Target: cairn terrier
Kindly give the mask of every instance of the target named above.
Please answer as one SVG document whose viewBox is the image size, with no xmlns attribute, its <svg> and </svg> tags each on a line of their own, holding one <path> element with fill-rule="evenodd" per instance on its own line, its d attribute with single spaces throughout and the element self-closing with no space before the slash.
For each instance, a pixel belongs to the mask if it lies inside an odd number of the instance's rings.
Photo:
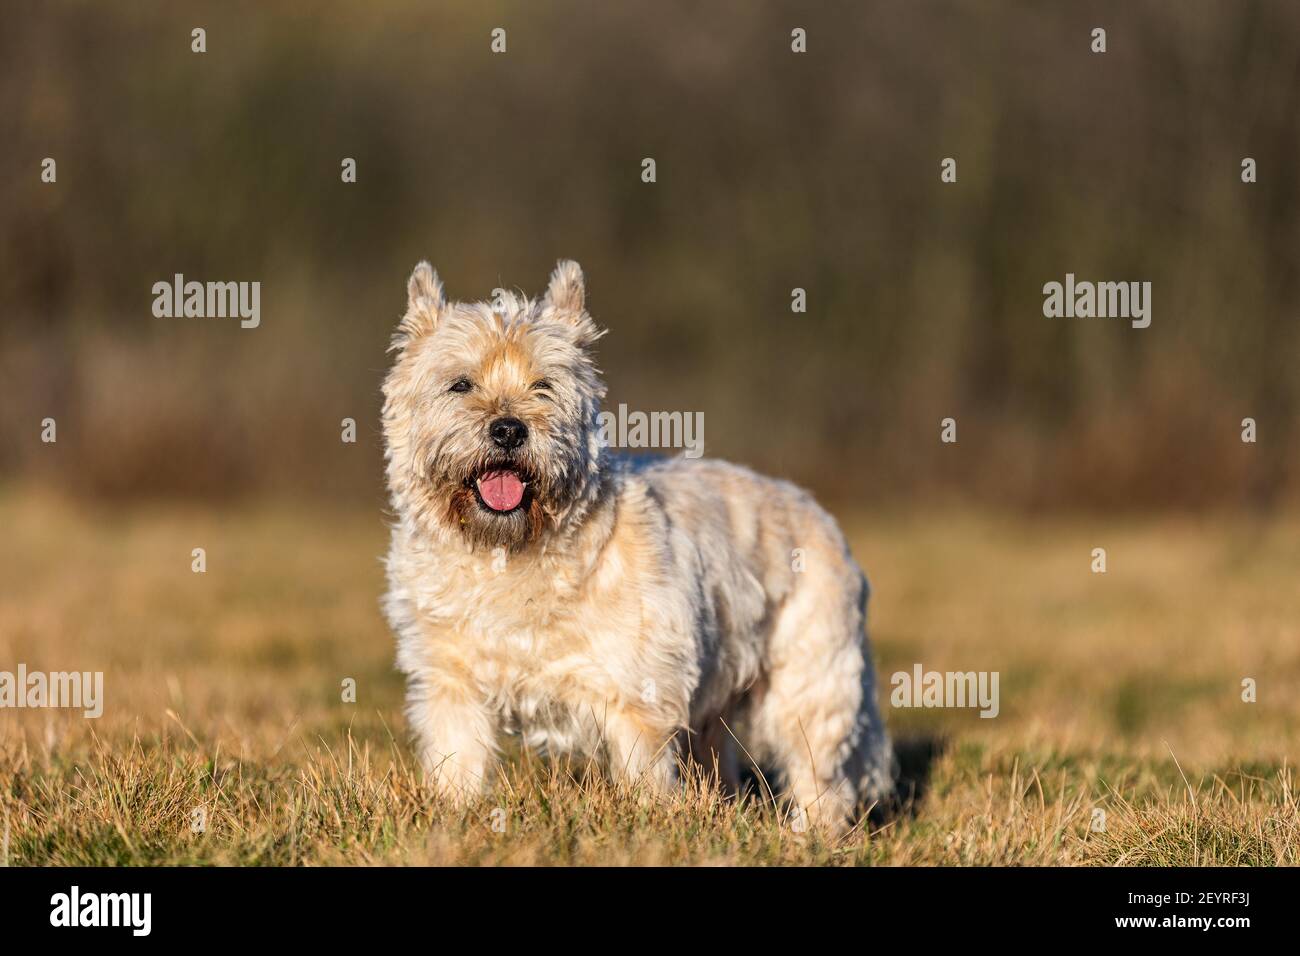
<svg viewBox="0 0 1300 956">
<path fill-rule="evenodd" d="M 384 609 L 398 640 L 398 665 L 408 677 L 408 712 L 424 767 L 439 792 L 459 799 L 490 786 L 501 734 L 514 733 L 543 752 L 583 754 L 598 759 L 615 780 L 667 792 L 690 766 L 702 767 L 733 792 L 750 762 L 776 770 L 799 818 L 837 831 L 892 790 L 893 754 L 876 704 L 874 671 L 864 625 L 868 587 L 833 519 L 803 490 L 724 462 L 680 458 L 626 460 L 604 449 L 596 428 L 604 386 L 590 350 L 602 333 L 586 310 L 583 274 L 576 262 L 559 262 L 540 301 L 500 292 L 492 303 L 448 303 L 434 270 L 420 262 L 409 279 L 407 310 L 391 342 L 397 357 L 383 386 L 387 476 L 394 513 Z"/>
</svg>

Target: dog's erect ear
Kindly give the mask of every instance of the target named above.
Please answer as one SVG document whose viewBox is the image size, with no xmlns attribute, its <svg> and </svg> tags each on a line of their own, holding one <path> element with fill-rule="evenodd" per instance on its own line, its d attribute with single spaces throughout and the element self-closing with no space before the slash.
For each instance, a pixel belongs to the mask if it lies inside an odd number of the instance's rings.
<svg viewBox="0 0 1300 956">
<path fill-rule="evenodd" d="M 408 310 L 414 311 L 419 310 L 430 312 L 436 318 L 445 303 L 442 284 L 435 272 L 427 261 L 421 261 L 414 269 L 408 281 Z"/>
<path fill-rule="evenodd" d="M 561 260 L 552 273 L 546 294 L 541 302 L 543 318 L 555 318 L 577 329 L 577 342 L 585 348 L 604 335 L 604 331 L 598 329 L 591 317 L 585 310 L 585 282 L 581 268 L 577 262 L 570 260 Z"/>
<path fill-rule="evenodd" d="M 559 312 L 581 313 L 585 305 L 585 285 L 583 273 L 578 263 L 572 260 L 560 260 L 551 276 L 545 299 L 546 304 L 552 306 Z"/>
<path fill-rule="evenodd" d="M 444 308 L 445 302 L 442 284 L 435 272 L 427 261 L 421 261 L 412 272 L 407 285 L 408 297 L 407 310 L 394 334 L 391 349 L 403 349 L 414 340 L 433 331 Z"/>
</svg>

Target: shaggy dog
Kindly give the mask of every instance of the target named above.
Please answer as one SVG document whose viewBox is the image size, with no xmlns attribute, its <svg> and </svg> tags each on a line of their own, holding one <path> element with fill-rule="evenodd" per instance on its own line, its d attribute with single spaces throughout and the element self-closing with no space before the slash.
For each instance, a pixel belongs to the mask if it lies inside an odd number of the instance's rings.
<svg viewBox="0 0 1300 956">
<path fill-rule="evenodd" d="M 583 274 L 576 263 L 561 261 L 540 301 L 500 292 L 492 303 L 448 303 L 434 270 L 422 262 L 409 278 L 407 310 L 392 340 L 396 360 L 383 385 L 387 477 L 396 516 L 387 563 L 386 615 L 398 639 L 398 664 L 408 677 L 408 712 L 424 766 L 439 792 L 460 799 L 490 786 L 501 734 L 512 733 L 545 752 L 586 754 L 602 760 L 613 779 L 667 792 L 693 760 L 735 790 L 744 761 L 778 769 L 799 818 L 841 833 L 856 813 L 891 792 L 892 751 L 875 702 L 874 672 L 863 624 L 868 587 L 833 519 L 803 490 L 723 462 L 679 458 L 624 461 L 603 448 L 596 423 L 605 389 L 590 352 L 601 333 L 586 310 Z"/>
</svg>

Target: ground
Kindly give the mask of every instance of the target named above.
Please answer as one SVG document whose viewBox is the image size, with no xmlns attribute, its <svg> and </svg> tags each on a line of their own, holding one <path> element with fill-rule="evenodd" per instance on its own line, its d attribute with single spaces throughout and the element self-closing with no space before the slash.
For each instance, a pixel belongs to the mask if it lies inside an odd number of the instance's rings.
<svg viewBox="0 0 1300 956">
<path fill-rule="evenodd" d="M 487 864 L 1300 864 L 1300 806 L 1292 761 L 1300 743 L 1300 517 L 1062 517 L 922 510 L 840 514 L 874 589 L 870 613 L 886 719 L 898 740 L 915 800 L 909 810 L 833 844 L 793 826 L 781 809 L 759 799 L 727 801 L 696 785 L 666 805 L 615 790 L 579 765 L 554 765 L 515 750 L 493 794 L 466 810 L 447 809 L 423 789 L 412 764 L 392 643 L 378 611 L 385 533 L 382 508 L 284 502 L 249 505 L 74 505 L 49 493 L 9 486 L 0 495 L 0 670 L 103 670 L 106 712 L 98 721 L 49 710 L 0 710 L 0 861 L 12 865 L 454 863 Z M 897 709 L 888 705 L 889 675 L 919 663 L 927 669 L 1000 672 L 1000 714 L 983 720 L 974 711 Z M 1090 571 L 1096 547 L 1107 549 L 1107 574 Z M 205 548 L 207 572 L 192 572 L 192 549 Z M 1241 699 L 1246 677 L 1257 681 L 1257 701 Z M 342 701 L 345 679 L 356 681 L 356 703 Z"/>
</svg>

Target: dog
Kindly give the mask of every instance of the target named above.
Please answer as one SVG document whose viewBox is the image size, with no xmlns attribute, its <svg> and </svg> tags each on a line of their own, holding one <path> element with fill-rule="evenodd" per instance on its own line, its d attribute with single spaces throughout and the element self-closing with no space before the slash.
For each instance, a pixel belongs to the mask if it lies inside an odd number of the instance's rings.
<svg viewBox="0 0 1300 956">
<path fill-rule="evenodd" d="M 619 457 L 603 446 L 596 425 L 605 388 L 591 351 L 602 332 L 587 311 L 583 272 L 573 261 L 561 261 L 539 301 L 498 290 L 493 302 L 451 303 L 430 264 L 421 261 L 409 278 L 407 309 L 391 341 L 395 359 L 382 387 L 386 474 L 394 514 L 383 608 L 398 642 L 398 665 L 408 679 L 407 713 L 427 775 L 440 795 L 466 800 L 491 786 L 502 734 L 513 733 L 541 753 L 586 755 L 602 763 L 614 780 L 652 793 L 673 791 L 686 767 L 703 766 L 727 791 L 737 792 L 744 769 L 776 768 L 796 818 L 841 834 L 856 816 L 890 795 L 894 773 L 892 749 L 875 700 L 875 675 L 864 621 L 869 588 L 834 520 L 801 489 L 735 465 L 704 459 Z"/>
</svg>

